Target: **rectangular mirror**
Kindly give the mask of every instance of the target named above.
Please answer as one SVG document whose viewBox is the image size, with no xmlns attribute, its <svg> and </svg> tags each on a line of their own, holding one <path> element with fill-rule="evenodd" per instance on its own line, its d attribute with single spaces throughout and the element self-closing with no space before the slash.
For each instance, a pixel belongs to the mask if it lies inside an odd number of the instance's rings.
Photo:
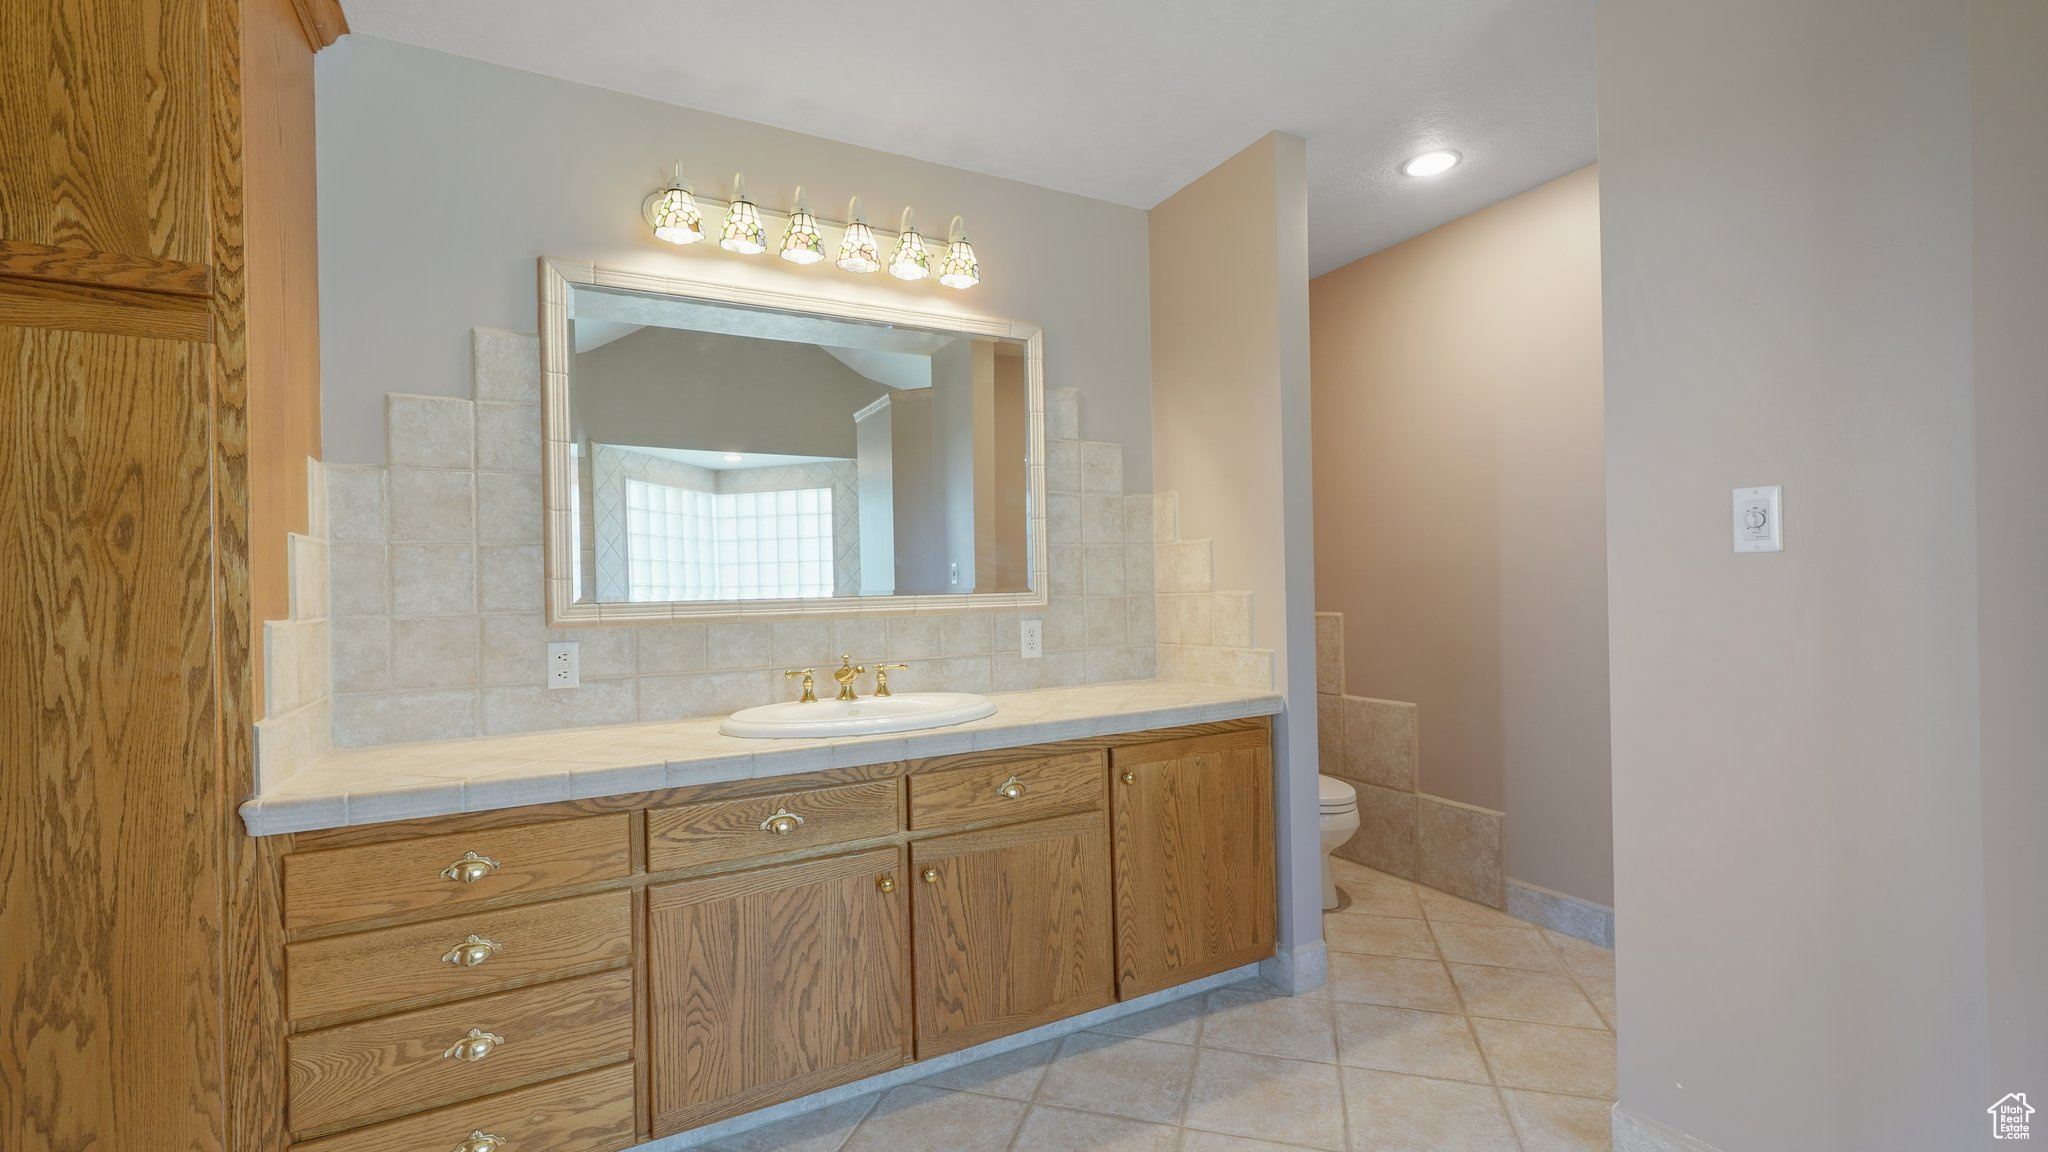
<svg viewBox="0 0 2048 1152">
<path fill-rule="evenodd" d="M 933 315 L 714 286 L 543 259 L 544 474 L 548 513 L 546 548 L 550 619 L 558 622 L 1025 607 L 1045 604 L 1042 367 L 1038 330 L 1001 321 Z"/>
</svg>

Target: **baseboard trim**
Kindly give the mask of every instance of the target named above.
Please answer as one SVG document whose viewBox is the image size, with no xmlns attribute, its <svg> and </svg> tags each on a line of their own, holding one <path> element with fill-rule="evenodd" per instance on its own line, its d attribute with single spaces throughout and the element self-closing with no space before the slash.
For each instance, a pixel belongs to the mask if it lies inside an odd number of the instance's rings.
<svg viewBox="0 0 2048 1152">
<path fill-rule="evenodd" d="M 1615 914 L 1612 908 L 1510 878 L 1506 881 L 1507 912 L 1515 917 L 1609 948 L 1614 948 Z"/>
<path fill-rule="evenodd" d="M 1270 961 L 1250 964 L 969 1048 L 912 1064 L 786 1102 L 636 1146 L 631 1152 L 678 1152 L 723 1140 L 740 1133 L 879 1091 L 922 1080 L 960 1066 L 1053 1039 L 1262 975 L 1261 968 Z"/>
<path fill-rule="evenodd" d="M 1611 1135 L 1613 1152 L 1719 1152 L 1714 1147 L 1659 1123 L 1626 1111 L 1617 1103 L 1611 1108 Z"/>
<path fill-rule="evenodd" d="M 1279 949 L 1274 956 L 1258 964 L 1259 974 L 1269 983 L 1292 996 L 1301 995 L 1321 987 L 1327 982 L 1327 948 L 1322 940 L 1288 949 Z"/>
</svg>

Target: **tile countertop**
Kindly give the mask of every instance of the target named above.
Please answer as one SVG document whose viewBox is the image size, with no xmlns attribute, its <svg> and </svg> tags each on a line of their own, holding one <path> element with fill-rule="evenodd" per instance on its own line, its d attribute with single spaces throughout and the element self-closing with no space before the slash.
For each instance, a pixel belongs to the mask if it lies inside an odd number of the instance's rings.
<svg viewBox="0 0 2048 1152">
<path fill-rule="evenodd" d="M 282 784 L 245 802 L 239 811 L 250 833 L 259 836 L 490 810 L 742 779 L 777 776 L 1277 714 L 1285 701 L 1279 694 L 1172 681 L 1145 680 L 995 694 L 996 714 L 967 724 L 907 733 L 831 739 L 746 739 L 720 735 L 720 717 L 339 750 L 299 770 Z"/>
</svg>

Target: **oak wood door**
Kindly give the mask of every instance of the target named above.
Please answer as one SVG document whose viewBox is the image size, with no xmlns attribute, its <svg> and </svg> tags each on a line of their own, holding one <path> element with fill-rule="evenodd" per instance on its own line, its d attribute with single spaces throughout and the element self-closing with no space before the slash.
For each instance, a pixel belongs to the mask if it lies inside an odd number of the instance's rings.
<svg viewBox="0 0 2048 1152">
<path fill-rule="evenodd" d="M 648 954 L 650 1083 L 654 1135 L 662 1136 L 884 1071 L 909 1059 L 908 918 L 900 848 L 889 847 L 817 860 L 657 885 L 648 889 Z"/>
<path fill-rule="evenodd" d="M 1098 811 L 939 837 L 913 843 L 917 1053 L 922 1060 L 1096 1008 L 1112 1001 L 1108 842 L 1104 813 Z"/>
<path fill-rule="evenodd" d="M 1119 997 L 1130 998 L 1271 956 L 1275 942 L 1277 905 L 1270 735 L 1264 730 L 1187 738 L 1115 749 L 1112 754 L 1112 821 L 1114 832 Z"/>
</svg>

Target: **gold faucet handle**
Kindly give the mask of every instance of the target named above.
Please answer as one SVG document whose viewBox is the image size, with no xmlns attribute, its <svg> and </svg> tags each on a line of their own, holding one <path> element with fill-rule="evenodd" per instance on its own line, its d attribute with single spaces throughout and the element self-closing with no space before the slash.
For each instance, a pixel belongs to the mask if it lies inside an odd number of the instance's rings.
<svg viewBox="0 0 2048 1152">
<path fill-rule="evenodd" d="M 888 685 L 888 672 L 892 670 L 907 670 L 909 665 L 902 663 L 876 664 L 873 669 L 876 677 L 876 690 L 874 695 L 878 697 L 887 697 L 892 694 Z"/>
<path fill-rule="evenodd" d="M 800 703 L 811 703 L 816 701 L 814 689 L 814 680 L 815 668 L 807 668 L 799 670 L 791 670 L 784 673 L 786 679 L 802 678 L 802 693 L 800 699 Z"/>
</svg>

